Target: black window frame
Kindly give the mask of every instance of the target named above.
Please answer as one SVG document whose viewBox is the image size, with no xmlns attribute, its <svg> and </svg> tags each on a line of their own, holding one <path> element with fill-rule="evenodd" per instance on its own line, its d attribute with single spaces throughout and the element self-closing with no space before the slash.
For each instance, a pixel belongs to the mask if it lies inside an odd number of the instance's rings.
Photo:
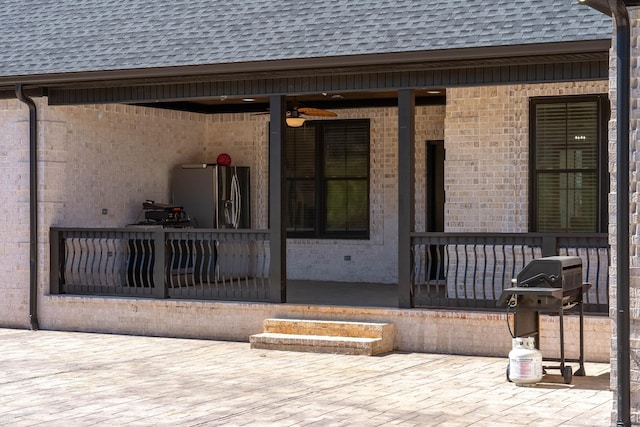
<svg viewBox="0 0 640 427">
<path fill-rule="evenodd" d="M 552 104 L 584 102 L 596 102 L 598 114 L 598 141 L 596 167 L 597 191 L 596 225 L 594 231 L 586 231 L 586 233 L 603 233 L 608 231 L 608 203 L 609 183 L 608 160 L 608 123 L 610 115 L 609 97 L 605 94 L 591 94 L 587 95 L 554 96 L 542 97 L 532 97 L 529 101 L 529 217 L 528 228 L 530 232 L 539 232 L 538 215 L 538 178 L 539 172 L 536 161 L 537 148 L 537 131 L 536 127 L 537 117 L 537 106 L 541 104 Z M 569 233 L 584 233 L 585 231 L 557 230 L 544 232 Z M 564 173 L 572 173 L 568 168 Z"/>
<path fill-rule="evenodd" d="M 371 144 L 371 131 L 369 119 L 344 119 L 340 120 L 307 120 L 302 128 L 287 128 L 287 136 L 284 141 L 286 145 L 294 143 L 288 136 L 292 132 L 308 131 L 312 127 L 315 137 L 315 172 L 314 176 L 315 198 L 315 210 L 313 231 L 300 231 L 290 230 L 289 219 L 286 220 L 287 238 L 328 239 L 363 240 L 369 240 L 371 226 L 370 222 L 371 202 L 370 190 L 371 180 L 371 166 L 370 162 Z M 327 128 L 334 126 L 343 126 L 349 124 L 361 127 L 366 127 L 366 177 L 347 177 L 342 179 L 351 179 L 366 180 L 366 229 L 353 231 L 327 231 L 327 184 L 330 178 L 325 175 L 325 167 L 324 162 L 326 145 L 324 135 Z M 288 165 L 286 175 L 287 188 L 290 188 L 289 181 L 302 178 L 290 178 Z M 292 195 L 287 193 L 287 203 L 291 202 Z M 286 154 L 284 160 L 287 165 L 289 161 Z"/>
</svg>

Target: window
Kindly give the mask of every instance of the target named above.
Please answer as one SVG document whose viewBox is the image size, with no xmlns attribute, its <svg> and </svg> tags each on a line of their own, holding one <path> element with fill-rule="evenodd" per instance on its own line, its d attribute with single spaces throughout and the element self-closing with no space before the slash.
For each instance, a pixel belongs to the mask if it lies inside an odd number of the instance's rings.
<svg viewBox="0 0 640 427">
<path fill-rule="evenodd" d="M 606 96 L 582 96 L 559 98 L 533 98 L 530 103 L 531 127 L 530 151 L 531 173 L 531 196 L 530 227 L 532 231 L 543 232 L 606 232 L 606 195 L 608 191 L 608 180 L 606 158 L 606 135 L 608 115 L 608 101 Z"/>
<path fill-rule="evenodd" d="M 286 139 L 286 178 L 288 194 L 288 210 L 287 231 L 289 237 L 345 238 L 368 239 L 369 233 L 369 120 L 335 120 L 330 121 L 307 121 L 302 128 L 287 128 Z"/>
</svg>

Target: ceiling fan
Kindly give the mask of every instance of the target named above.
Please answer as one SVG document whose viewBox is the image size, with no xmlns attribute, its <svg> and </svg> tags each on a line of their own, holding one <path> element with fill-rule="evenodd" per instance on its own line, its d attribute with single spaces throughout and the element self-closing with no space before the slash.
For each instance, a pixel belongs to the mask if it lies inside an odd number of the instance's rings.
<svg viewBox="0 0 640 427">
<path fill-rule="evenodd" d="M 337 117 L 337 114 L 334 112 L 317 108 L 307 107 L 298 107 L 294 106 L 294 107 L 291 111 L 287 112 L 286 122 L 289 127 L 299 127 L 303 125 L 306 120 L 304 116 L 329 117 Z"/>
<path fill-rule="evenodd" d="M 301 127 L 306 120 L 305 116 L 324 117 L 337 117 L 336 113 L 331 111 L 317 108 L 309 107 L 299 107 L 295 104 L 291 110 L 287 111 L 286 120 L 286 124 L 290 127 Z M 262 114 L 270 114 L 268 113 L 259 113 Z"/>
</svg>

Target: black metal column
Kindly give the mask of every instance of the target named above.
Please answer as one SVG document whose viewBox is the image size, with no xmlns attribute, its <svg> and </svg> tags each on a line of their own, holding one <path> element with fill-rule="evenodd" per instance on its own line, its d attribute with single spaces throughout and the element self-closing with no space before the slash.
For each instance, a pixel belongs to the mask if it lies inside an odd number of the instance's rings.
<svg viewBox="0 0 640 427">
<path fill-rule="evenodd" d="M 415 94 L 413 89 L 403 89 L 398 91 L 398 292 L 399 308 L 412 308 L 414 304 L 414 295 L 411 278 L 412 261 L 410 233 L 413 231 L 415 215 L 414 190 L 415 172 Z"/>
<path fill-rule="evenodd" d="M 286 97 L 282 95 L 275 95 L 270 97 L 270 123 L 269 146 L 269 195 L 270 235 L 270 302 L 279 303 L 286 302 L 286 197 L 284 151 L 285 146 L 286 116 Z"/>
</svg>

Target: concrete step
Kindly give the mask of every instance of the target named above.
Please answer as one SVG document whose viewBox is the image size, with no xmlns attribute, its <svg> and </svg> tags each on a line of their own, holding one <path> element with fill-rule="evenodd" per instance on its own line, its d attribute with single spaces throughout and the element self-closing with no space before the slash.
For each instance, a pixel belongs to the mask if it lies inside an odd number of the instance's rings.
<svg viewBox="0 0 640 427">
<path fill-rule="evenodd" d="M 394 325 L 386 323 L 335 321 L 293 319 L 265 319 L 264 324 L 264 332 L 250 337 L 251 348 L 311 352 L 359 355 L 374 355 L 393 351 L 394 333 Z"/>
</svg>

